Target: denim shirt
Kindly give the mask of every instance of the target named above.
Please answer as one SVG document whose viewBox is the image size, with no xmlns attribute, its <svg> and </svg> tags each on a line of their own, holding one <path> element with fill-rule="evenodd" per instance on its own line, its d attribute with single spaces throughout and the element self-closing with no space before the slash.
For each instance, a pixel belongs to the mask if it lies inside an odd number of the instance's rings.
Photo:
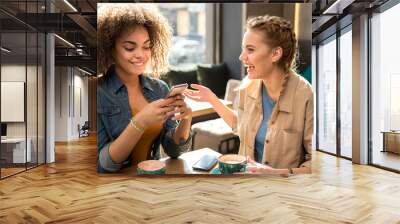
<svg viewBox="0 0 400 224">
<path fill-rule="evenodd" d="M 99 81 L 97 92 L 97 144 L 98 148 L 97 169 L 99 173 L 115 172 L 125 167 L 131 166 L 131 155 L 123 162 L 118 164 L 112 161 L 109 152 L 109 146 L 122 132 L 130 122 L 132 116 L 128 98 L 128 94 L 127 89 L 118 77 L 113 68 L 111 68 L 105 77 Z M 183 152 L 187 151 L 191 145 L 192 133 L 187 140 L 183 140 L 177 145 L 171 137 L 179 123 L 169 118 L 164 124 L 160 134 L 152 145 L 150 155 L 152 159 L 160 159 L 160 144 L 162 144 L 163 148 L 167 155 L 172 158 L 176 158 Z M 139 79 L 144 97 L 149 103 L 167 96 L 169 89 L 166 83 L 161 80 L 152 78 L 144 75 L 140 75 Z"/>
</svg>

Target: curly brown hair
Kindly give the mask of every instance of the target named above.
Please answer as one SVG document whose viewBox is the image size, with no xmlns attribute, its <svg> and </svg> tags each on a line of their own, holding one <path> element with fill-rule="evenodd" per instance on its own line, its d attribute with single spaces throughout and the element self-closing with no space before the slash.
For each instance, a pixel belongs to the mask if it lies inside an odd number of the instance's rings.
<svg viewBox="0 0 400 224">
<path fill-rule="evenodd" d="M 287 20 L 281 17 L 276 16 L 264 15 L 251 18 L 247 21 L 246 29 L 261 31 L 265 36 L 266 44 L 272 47 L 281 47 L 283 52 L 278 64 L 286 73 L 292 70 L 296 70 L 296 60 L 298 56 L 298 45 L 295 32 L 293 30 L 291 23 Z"/>
<path fill-rule="evenodd" d="M 137 27 L 142 26 L 148 31 L 150 39 L 151 55 L 151 72 L 150 76 L 157 78 L 168 69 L 168 53 L 170 45 L 172 33 L 171 28 L 167 21 L 156 8 L 147 4 L 127 3 L 103 3 L 99 5 L 97 17 L 97 24 L 98 52 L 97 56 L 98 68 L 98 72 L 104 74 L 114 62 L 111 52 L 114 50 L 116 41 L 122 34 L 128 30 L 133 29 Z"/>
</svg>

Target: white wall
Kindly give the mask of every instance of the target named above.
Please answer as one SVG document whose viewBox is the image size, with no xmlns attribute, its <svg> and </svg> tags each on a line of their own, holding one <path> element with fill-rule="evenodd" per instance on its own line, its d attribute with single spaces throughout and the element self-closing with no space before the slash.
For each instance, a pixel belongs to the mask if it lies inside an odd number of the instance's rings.
<svg viewBox="0 0 400 224">
<path fill-rule="evenodd" d="M 68 112 L 68 102 L 69 98 L 68 93 L 68 86 L 69 82 L 68 69 L 67 67 L 56 67 L 55 70 L 55 141 L 65 141 L 69 138 L 67 136 L 68 130 L 67 119 L 69 115 Z"/>
<path fill-rule="evenodd" d="M 83 125 L 88 119 L 88 78 L 83 76 L 84 74 L 75 68 L 67 67 L 56 67 L 56 73 L 55 110 L 55 124 L 56 128 L 55 137 L 55 141 L 67 141 L 79 138 L 78 137 L 78 124 Z"/>
<path fill-rule="evenodd" d="M 81 93 L 80 94 L 80 100 L 81 112 L 80 114 L 76 107 L 75 108 L 75 118 L 73 126 L 74 127 L 74 135 L 77 139 L 78 137 L 78 130 L 77 128 L 78 124 L 83 125 L 85 121 L 88 121 L 88 108 L 89 104 L 88 99 L 88 77 L 83 73 L 78 70 L 75 70 L 75 81 L 74 85 L 80 88 Z"/>
</svg>

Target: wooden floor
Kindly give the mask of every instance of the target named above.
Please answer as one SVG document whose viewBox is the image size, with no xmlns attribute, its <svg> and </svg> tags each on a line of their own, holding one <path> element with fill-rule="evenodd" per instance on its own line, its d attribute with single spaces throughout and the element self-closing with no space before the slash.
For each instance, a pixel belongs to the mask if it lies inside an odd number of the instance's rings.
<svg viewBox="0 0 400 224">
<path fill-rule="evenodd" d="M 12 175 L 22 172 L 28 169 L 32 169 L 38 166 L 36 163 L 27 163 L 26 168 L 24 164 L 18 164 L 18 167 L 12 167 L 0 168 L 1 178 L 5 178 Z"/>
<path fill-rule="evenodd" d="M 26 170 L 26 168 L 25 167 L 21 168 L 23 167 L 18 167 L 16 168 L 0 168 L 1 170 L 1 178 L 2 178 L 18 173 Z"/>
<path fill-rule="evenodd" d="M 158 178 L 132 177 L 125 175 L 98 175 L 95 168 L 96 154 L 96 139 L 92 137 L 67 144 L 56 144 L 56 163 L 39 167 L 0 181 L 0 223 L 167 223 L 377 223 L 400 223 L 400 175 L 368 166 L 352 165 L 350 161 L 341 159 L 321 153 L 315 153 L 313 163 L 313 175 L 298 175 L 287 178 L 270 176 L 256 177 L 209 178 L 205 177 L 174 177 Z"/>
</svg>

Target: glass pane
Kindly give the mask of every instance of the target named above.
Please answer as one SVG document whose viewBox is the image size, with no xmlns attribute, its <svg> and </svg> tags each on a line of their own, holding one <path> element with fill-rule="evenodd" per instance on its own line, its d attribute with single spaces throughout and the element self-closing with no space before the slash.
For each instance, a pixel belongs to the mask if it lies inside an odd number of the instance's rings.
<svg viewBox="0 0 400 224">
<path fill-rule="evenodd" d="M 400 52 L 400 46 L 398 42 L 400 35 L 397 29 L 393 29 L 393 27 L 398 27 L 398 21 L 400 21 L 400 3 L 392 8 L 380 14 L 374 15 L 371 21 L 372 29 L 372 50 L 371 54 L 372 64 L 372 78 L 371 82 L 372 88 L 372 131 L 372 163 L 398 170 L 400 170 L 400 105 L 399 101 L 400 89 L 400 69 L 398 59 L 398 52 Z"/>
<path fill-rule="evenodd" d="M 318 51 L 318 89 L 319 87 L 318 96 L 319 101 L 318 104 L 318 113 L 319 117 L 318 128 L 318 145 L 319 149 L 325 151 L 337 154 L 336 153 L 336 42 L 335 38 L 332 40 L 325 44 L 319 46 Z"/>
<path fill-rule="evenodd" d="M 26 152 L 26 132 L 25 107 L 26 72 L 26 36 L 25 32 L 14 33 L 14 32 L 1 33 L 1 46 L 3 50 L 1 50 L 1 122 L 3 126 L 3 130 L 1 144 L 2 170 L 1 171 L 3 177 L 25 170 L 25 163 L 27 158 L 30 158 L 30 151 Z"/>
<path fill-rule="evenodd" d="M 2 102 L 1 110 L 2 114 L 2 138 L 0 162 L 0 167 L 8 167 L 1 169 L 1 178 L 17 172 L 25 170 L 25 167 L 33 167 L 38 163 L 44 163 L 44 135 L 45 115 L 44 111 L 45 87 L 44 83 L 45 47 L 45 38 L 43 34 L 39 34 L 31 27 L 20 21 L 30 20 L 34 25 L 38 21 L 31 21 L 38 18 L 35 13 L 42 13 L 45 9 L 45 1 L 10 1 L 1 1 L 0 6 L 5 8 L 15 16 L 18 20 L 10 17 L 0 12 L 0 17 L 2 18 L 1 31 L 1 52 L 2 56 L 1 60 Z M 7 97 L 8 101 L 2 98 Z"/>
<path fill-rule="evenodd" d="M 315 45 L 312 45 L 312 83 L 311 81 L 312 85 L 314 94 L 314 109 L 313 107 L 314 113 L 314 120 L 316 117 L 316 111 L 317 113 L 316 106 L 316 96 L 315 94 L 317 93 L 316 88 L 317 83 L 316 80 L 317 73 L 316 72 L 316 63 L 317 65 L 316 58 L 317 51 Z M 313 128 L 314 130 L 312 142 L 312 148 L 315 149 L 316 149 L 316 128 L 317 122 L 314 122 L 314 126 Z"/>
<path fill-rule="evenodd" d="M 341 70 L 340 83 L 340 115 L 341 125 L 341 155 L 347 157 L 352 158 L 352 34 L 351 30 L 340 37 L 340 66 Z"/>
<path fill-rule="evenodd" d="M 169 59 L 170 64 L 175 67 L 186 68 L 192 68 L 197 65 L 195 64 L 204 63 L 205 59 L 205 4 L 193 3 L 185 3 L 173 4 L 170 3 L 166 4 L 157 4 L 160 11 L 167 19 L 173 28 L 173 33 L 172 46 Z"/>
<path fill-rule="evenodd" d="M 38 157 L 37 155 L 38 164 L 42 164 L 45 163 L 45 61 L 46 57 L 45 50 L 45 34 L 40 33 L 38 37 L 39 41 L 38 46 L 38 61 L 39 59 L 38 68 L 38 75 L 37 79 L 38 83 L 38 141 L 37 147 Z"/>
<path fill-rule="evenodd" d="M 28 168 L 32 167 L 37 165 L 37 134 L 38 130 L 37 107 L 38 102 L 37 99 L 38 98 L 37 93 L 37 80 L 38 69 L 37 65 L 38 61 L 38 52 L 37 45 L 38 37 L 36 32 L 27 33 L 27 47 L 28 51 L 27 71 L 27 80 L 26 84 L 27 92 L 26 98 L 27 108 L 27 130 L 28 154 Z"/>
</svg>

